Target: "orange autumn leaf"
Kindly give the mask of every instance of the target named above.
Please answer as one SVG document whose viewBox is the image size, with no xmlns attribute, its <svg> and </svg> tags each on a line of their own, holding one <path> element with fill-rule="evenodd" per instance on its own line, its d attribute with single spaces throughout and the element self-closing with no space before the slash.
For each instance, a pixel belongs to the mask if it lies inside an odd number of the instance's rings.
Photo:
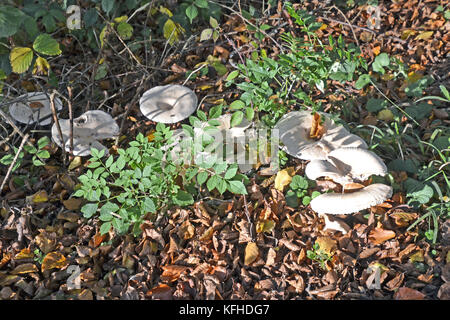
<svg viewBox="0 0 450 320">
<path fill-rule="evenodd" d="M 386 241 L 395 237 L 395 232 L 391 230 L 387 230 L 380 228 L 375 228 L 369 232 L 369 242 L 370 242 L 374 244 L 380 244 Z"/>
<path fill-rule="evenodd" d="M 89 242 L 89 244 L 90 246 L 95 248 L 99 246 L 106 238 L 107 234 L 101 235 L 100 233 L 96 233 L 93 237 Z"/>
<path fill-rule="evenodd" d="M 49 252 L 44 258 L 42 262 L 41 269 L 42 272 L 52 269 L 56 268 L 59 269 L 66 267 L 68 264 L 68 262 L 64 255 L 58 252 Z"/>
<path fill-rule="evenodd" d="M 34 253 L 28 248 L 24 248 L 26 249 L 22 249 L 19 253 L 17 253 L 14 258 L 16 260 L 26 259 L 29 259 L 34 257 Z"/>
<path fill-rule="evenodd" d="M 256 243 L 252 242 L 249 242 L 246 247 L 245 250 L 244 264 L 246 265 L 250 265 L 252 263 L 258 258 L 259 254 L 259 249 Z"/>
<path fill-rule="evenodd" d="M 155 299 L 167 300 L 172 299 L 172 288 L 165 284 L 161 284 L 157 286 L 148 291 L 146 295 Z"/>
<path fill-rule="evenodd" d="M 321 118 L 320 114 L 316 113 L 314 113 L 311 126 L 310 134 L 310 138 L 320 138 L 323 134 L 325 132 L 325 128 L 324 127 L 321 123 Z"/>
<path fill-rule="evenodd" d="M 163 270 L 161 277 L 161 279 L 169 282 L 173 282 L 177 280 L 188 268 L 188 267 L 177 265 L 169 265 L 165 266 L 160 266 Z"/>
</svg>

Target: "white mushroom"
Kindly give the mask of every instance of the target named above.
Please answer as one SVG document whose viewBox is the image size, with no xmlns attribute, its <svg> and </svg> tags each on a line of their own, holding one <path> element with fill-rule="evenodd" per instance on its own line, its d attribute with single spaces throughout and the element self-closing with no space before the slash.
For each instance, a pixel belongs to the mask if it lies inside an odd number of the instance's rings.
<svg viewBox="0 0 450 320">
<path fill-rule="evenodd" d="M 324 113 L 319 113 L 324 120 L 322 124 L 324 132 L 320 139 L 311 138 L 310 134 L 313 117 L 309 111 L 294 111 L 283 116 L 273 128 L 278 130 L 280 141 L 284 144 L 283 149 L 290 155 L 303 160 L 307 160 L 320 159 L 325 160 L 328 152 L 341 147 L 348 147 L 367 148 L 367 144 L 359 137 L 349 132 L 342 126 L 337 125 Z"/>
<path fill-rule="evenodd" d="M 364 149 L 354 148 L 341 148 L 331 151 L 328 155 L 328 160 L 313 160 L 308 163 L 305 169 L 305 174 L 309 179 L 314 180 L 320 177 L 327 177 L 342 185 L 353 182 L 354 180 L 365 181 L 372 175 L 376 175 L 385 176 L 387 173 L 387 168 L 382 159 L 372 152 Z"/>
<path fill-rule="evenodd" d="M 73 120 L 73 135 L 74 155 L 79 156 L 87 156 L 91 153 L 90 149 L 93 148 L 100 150 L 105 150 L 105 155 L 109 150 L 97 140 L 101 140 L 116 137 L 119 133 L 119 127 L 113 118 L 107 113 L 100 110 L 92 110 L 86 112 Z M 59 119 L 59 122 L 63 137 L 65 150 L 70 151 L 70 142 L 69 138 L 70 132 L 70 119 Z M 57 127 L 56 122 L 52 127 L 52 139 L 58 146 L 62 147 L 62 142 Z"/>
<path fill-rule="evenodd" d="M 375 206 L 384 202 L 384 201 L 392 196 L 392 187 L 382 184 L 373 184 L 354 192 L 350 193 L 328 193 L 322 194 L 313 199 L 310 204 L 311 205 L 311 209 L 319 214 L 348 214 L 352 213 Z"/>
<path fill-rule="evenodd" d="M 144 116 L 153 121 L 161 123 L 175 123 L 183 120 L 189 117 L 197 108 L 197 97 L 193 91 L 185 86 L 177 85 L 167 85 L 163 86 L 158 86 L 146 91 L 140 99 L 140 110 Z"/>
<path fill-rule="evenodd" d="M 12 118 L 21 123 L 30 124 L 38 122 L 38 124 L 43 126 L 48 125 L 52 122 L 52 113 L 50 105 L 50 101 L 49 97 L 46 93 L 42 92 L 31 92 L 20 96 L 16 99 L 22 100 L 12 104 L 11 104 L 9 108 L 9 112 Z M 56 97 L 54 98 L 55 110 L 62 110 L 62 103 L 60 99 Z"/>
</svg>

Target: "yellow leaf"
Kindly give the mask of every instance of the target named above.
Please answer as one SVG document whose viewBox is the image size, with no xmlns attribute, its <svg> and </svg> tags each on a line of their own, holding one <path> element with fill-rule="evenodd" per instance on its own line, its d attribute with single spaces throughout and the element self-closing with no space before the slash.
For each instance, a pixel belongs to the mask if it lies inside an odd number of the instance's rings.
<svg viewBox="0 0 450 320">
<path fill-rule="evenodd" d="M 31 64 L 33 57 L 33 52 L 31 48 L 25 47 L 16 47 L 11 50 L 10 57 L 10 62 L 12 67 L 12 71 L 18 73 L 23 73 L 27 71 Z"/>
<path fill-rule="evenodd" d="M 275 184 L 275 189 L 280 190 L 278 191 L 283 191 L 285 187 L 291 183 L 293 175 L 295 174 L 295 171 L 293 167 L 289 167 L 278 172 L 276 176 L 274 184 Z"/>
<path fill-rule="evenodd" d="M 29 259 L 34 257 L 34 253 L 28 248 L 24 248 L 26 249 L 22 249 L 19 253 L 17 253 L 14 258 L 16 260 L 26 259 Z"/>
<path fill-rule="evenodd" d="M 324 30 L 329 26 L 326 24 L 322 24 L 320 28 L 318 29 L 320 30 Z"/>
<path fill-rule="evenodd" d="M 32 196 L 32 202 L 35 203 L 40 203 L 47 202 L 48 200 L 48 195 L 46 191 L 47 190 L 42 190 L 40 191 L 39 191 Z"/>
<path fill-rule="evenodd" d="M 186 31 L 179 24 L 170 19 L 168 19 L 165 23 L 163 27 L 163 34 L 165 38 L 172 45 L 180 40 L 180 36 Z"/>
<path fill-rule="evenodd" d="M 387 109 L 384 109 L 379 112 L 377 116 L 377 119 L 384 121 L 390 122 L 391 121 L 394 119 L 394 115 L 391 110 Z"/>
<path fill-rule="evenodd" d="M 80 156 L 76 156 L 69 165 L 68 168 L 69 172 L 70 171 L 78 167 L 82 164 L 81 158 Z"/>
<path fill-rule="evenodd" d="M 337 242 L 329 237 L 325 236 L 323 237 L 318 237 L 316 241 L 316 244 L 318 244 L 321 251 L 322 251 L 330 255 L 331 254 L 333 254 L 337 247 L 336 243 Z"/>
<path fill-rule="evenodd" d="M 151 130 L 147 135 L 147 138 L 149 142 L 152 142 L 155 138 L 154 132 L 155 133 L 156 131 L 155 130 Z"/>
<path fill-rule="evenodd" d="M 274 221 L 269 219 L 270 220 L 262 220 L 258 221 L 256 225 L 256 229 L 257 233 L 267 232 L 269 233 L 272 231 L 275 226 L 275 222 Z"/>
<path fill-rule="evenodd" d="M 255 242 L 249 242 L 246 247 L 245 250 L 245 254 L 244 263 L 245 265 L 249 265 L 255 261 L 259 255 L 259 250 Z"/>
<path fill-rule="evenodd" d="M 65 256 L 58 252 L 49 252 L 44 258 L 42 262 L 41 269 L 42 272 L 55 268 L 60 269 L 65 267 L 68 263 L 65 257 Z"/>
<path fill-rule="evenodd" d="M 39 57 L 36 60 L 36 61 L 33 68 L 33 74 L 37 74 L 46 75 L 48 74 L 48 70 L 50 70 L 50 66 L 48 62 L 45 58 Z"/>
<path fill-rule="evenodd" d="M 411 29 L 407 30 L 404 30 L 401 35 L 401 39 L 404 40 L 405 40 L 410 36 L 416 34 L 416 31 Z"/>
<path fill-rule="evenodd" d="M 159 11 L 164 14 L 169 15 L 167 16 L 172 17 L 173 15 L 173 13 L 168 9 L 162 6 L 160 6 Z"/>
<path fill-rule="evenodd" d="M 126 21 L 128 18 L 128 16 L 124 15 L 126 16 L 122 16 L 114 18 L 114 22 L 119 23 Z"/>
<path fill-rule="evenodd" d="M 424 251 L 420 250 L 409 256 L 409 259 L 411 263 L 418 262 L 423 262 L 424 260 L 423 252 Z"/>
<path fill-rule="evenodd" d="M 435 32 L 431 31 L 426 31 L 419 34 L 419 35 L 415 37 L 415 40 L 426 40 L 430 38 L 433 34 Z"/>
</svg>

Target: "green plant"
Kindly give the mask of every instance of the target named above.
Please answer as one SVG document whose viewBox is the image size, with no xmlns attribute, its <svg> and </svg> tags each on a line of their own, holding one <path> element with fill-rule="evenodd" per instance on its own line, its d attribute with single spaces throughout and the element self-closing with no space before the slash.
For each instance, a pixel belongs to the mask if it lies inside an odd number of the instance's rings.
<svg viewBox="0 0 450 320">
<path fill-rule="evenodd" d="M 330 254 L 321 249 L 319 243 L 318 244 L 317 242 L 313 245 L 312 250 L 307 250 L 306 256 L 311 260 L 317 262 L 323 270 L 327 270 L 326 263 L 332 259 L 332 254 Z"/>
<path fill-rule="evenodd" d="M 25 159 L 26 153 L 32 155 L 32 164 L 37 167 L 45 165 L 44 161 L 42 160 L 50 158 L 50 153 L 44 148 L 50 144 L 50 140 L 47 136 L 43 136 L 45 137 L 40 138 L 37 143 L 37 147 L 30 145 L 25 145 L 23 148 L 24 151 L 21 151 L 18 156 L 16 162 L 12 168 L 12 172 L 18 169 L 22 164 L 24 159 Z M 0 164 L 6 165 L 10 165 L 14 160 L 15 156 L 19 150 L 15 147 L 13 147 L 14 154 L 8 154 L 4 156 L 0 160 Z"/>
<path fill-rule="evenodd" d="M 298 200 L 301 199 L 303 205 L 306 206 L 310 203 L 311 200 L 321 194 L 317 190 L 310 193 L 309 189 L 314 186 L 314 182 L 302 176 L 296 175 L 292 177 L 292 181 L 289 185 L 289 189 L 286 194 L 286 201 L 289 206 L 294 207 L 298 207 Z"/>
<path fill-rule="evenodd" d="M 33 252 L 35 256 L 34 256 L 33 260 L 36 262 L 39 262 L 37 263 L 42 264 L 44 257 L 44 255 L 39 249 L 35 249 Z"/>
<path fill-rule="evenodd" d="M 82 197 L 90 201 L 81 208 L 85 218 L 90 218 L 99 212 L 99 218 L 102 222 L 100 233 L 107 233 L 112 227 L 120 234 L 127 233 L 131 225 L 134 234 L 138 235 L 140 231 L 139 227 L 144 219 L 155 219 L 158 213 L 163 214 L 170 206 L 175 205 L 185 206 L 194 203 L 193 194 L 198 194 L 198 189 L 205 185 L 209 193 L 216 189 L 221 195 L 227 191 L 236 194 L 247 194 L 243 181 L 249 178 L 237 173 L 238 169 L 237 164 L 229 164 L 214 157 L 209 157 L 193 162 L 191 156 L 204 151 L 213 141 L 205 142 L 209 139 L 207 133 L 202 135 L 203 139 L 199 141 L 195 140 L 194 128 L 188 125 L 182 125 L 186 136 L 193 138 L 182 140 L 183 145 L 189 152 L 187 161 L 172 158 L 171 150 L 174 146 L 173 132 L 163 124 L 157 124 L 154 140 L 150 141 L 143 134 L 138 134 L 135 140 L 130 142 L 127 149 L 118 149 L 118 158 L 111 155 L 105 160 L 102 159 L 104 152 L 93 149 L 88 171 L 79 177 L 82 186 L 73 194 L 77 197 Z M 196 119 L 205 120 L 206 115 L 199 109 L 197 116 L 190 119 L 193 123 L 197 123 Z M 166 151 L 161 147 L 173 145 Z"/>
</svg>

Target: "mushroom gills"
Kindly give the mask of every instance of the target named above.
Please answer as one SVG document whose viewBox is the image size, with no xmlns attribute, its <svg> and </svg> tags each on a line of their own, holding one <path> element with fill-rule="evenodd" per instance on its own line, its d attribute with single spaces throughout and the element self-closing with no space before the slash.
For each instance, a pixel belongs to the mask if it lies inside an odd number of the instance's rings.
<svg viewBox="0 0 450 320">
<path fill-rule="evenodd" d="M 312 210 L 320 214 L 348 214 L 360 211 L 380 204 L 392 196 L 392 187 L 382 184 L 373 184 L 352 193 L 328 193 L 322 194 L 313 199 L 310 204 Z"/>
</svg>

